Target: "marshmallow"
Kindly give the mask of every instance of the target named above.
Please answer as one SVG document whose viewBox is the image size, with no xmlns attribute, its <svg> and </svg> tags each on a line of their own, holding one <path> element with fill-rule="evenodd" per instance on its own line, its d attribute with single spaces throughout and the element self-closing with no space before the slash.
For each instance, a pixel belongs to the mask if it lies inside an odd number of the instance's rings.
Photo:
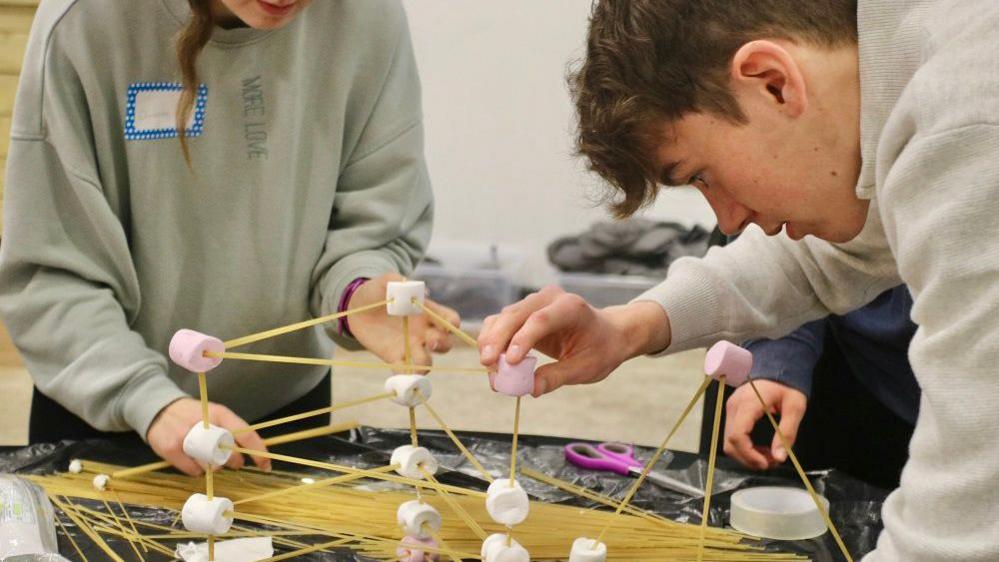
<svg viewBox="0 0 999 562">
<path fill-rule="evenodd" d="M 83 464 L 81 460 L 77 459 L 73 459 L 70 463 L 68 469 L 70 473 L 78 474 L 82 472 L 83 468 Z"/>
<path fill-rule="evenodd" d="M 438 468 L 438 464 L 436 460 L 426 448 L 409 445 L 405 445 L 396 448 L 393 452 L 391 457 L 390 464 L 399 466 L 395 469 L 398 474 L 406 477 L 419 480 L 424 479 L 424 474 L 420 469 L 421 467 L 431 474 L 436 474 Z"/>
<path fill-rule="evenodd" d="M 429 378 L 423 375 L 408 374 L 410 375 L 394 375 L 385 380 L 384 387 L 387 392 L 395 393 L 395 397 L 391 398 L 392 401 L 405 406 L 414 407 L 418 405 L 422 402 L 421 397 L 416 392 L 417 389 L 425 399 L 429 400 L 432 393 L 432 386 Z"/>
<path fill-rule="evenodd" d="M 411 500 L 400 505 L 397 512 L 397 520 L 400 526 L 402 526 L 406 534 L 421 538 L 429 537 L 428 533 L 424 529 L 424 525 L 428 526 L 435 532 L 440 530 L 442 523 L 442 518 L 439 512 L 435 508 L 428 504 L 422 504 L 417 500 Z"/>
<path fill-rule="evenodd" d="M 498 372 L 489 374 L 490 383 L 497 392 L 510 396 L 517 397 L 531 394 L 534 389 L 534 376 L 537 360 L 535 356 L 525 356 L 520 363 L 513 365 L 507 363 L 505 355 L 501 353 L 498 364 Z"/>
<path fill-rule="evenodd" d="M 529 499 L 521 485 L 514 479 L 512 487 L 509 478 L 501 478 L 493 481 L 487 489 L 486 508 L 493 520 L 504 525 L 516 525 L 522 522 L 527 518 L 529 510 Z"/>
<path fill-rule="evenodd" d="M 594 548 L 595 539 L 584 537 L 580 537 L 573 542 L 569 558 L 569 562 L 604 562 L 607 554 L 607 548 L 605 544 L 601 542 L 597 542 Z"/>
<path fill-rule="evenodd" d="M 223 353 L 225 349 L 224 343 L 217 338 L 188 329 L 181 329 L 174 334 L 169 345 L 169 357 L 177 364 L 194 373 L 204 373 L 216 367 L 222 362 L 222 358 L 206 357 L 205 352 Z"/>
<path fill-rule="evenodd" d="M 183 450 L 185 454 L 199 462 L 204 466 L 220 466 L 225 464 L 231 455 L 235 443 L 233 435 L 229 430 L 213 425 L 206 428 L 200 420 L 189 430 L 183 442 Z"/>
<path fill-rule="evenodd" d="M 717 380 L 724 376 L 726 384 L 734 387 L 738 387 L 747 381 L 753 360 L 751 352 L 730 342 L 722 340 L 718 342 L 709 349 L 705 358 L 704 369 L 706 374 Z"/>
<path fill-rule="evenodd" d="M 422 306 L 425 300 L 426 289 L 424 281 L 403 281 L 399 282 L 388 282 L 386 291 L 387 313 L 392 316 L 408 316 L 419 315 L 423 313 Z"/>
<path fill-rule="evenodd" d="M 480 552 L 483 562 L 530 562 L 530 557 L 528 551 L 514 539 L 508 547 L 508 537 L 504 534 L 493 534 L 488 537 L 484 541 Z"/>
<path fill-rule="evenodd" d="M 93 487 L 97 490 L 102 492 L 106 490 L 110 480 L 110 476 L 103 474 L 98 474 L 93 478 L 92 483 Z"/>
<path fill-rule="evenodd" d="M 190 496 L 183 506 L 182 511 L 182 521 L 185 528 L 191 532 L 212 535 L 222 535 L 228 532 L 233 521 L 232 513 L 234 505 L 229 499 L 222 497 L 215 497 L 210 500 L 203 494 L 197 493 Z"/>
<path fill-rule="evenodd" d="M 400 541 L 400 545 L 396 550 L 396 555 L 403 562 L 420 562 L 435 561 L 439 559 L 439 555 L 436 553 L 427 552 L 421 549 L 428 547 L 438 549 L 437 543 L 431 538 L 423 538 L 407 535 Z"/>
</svg>

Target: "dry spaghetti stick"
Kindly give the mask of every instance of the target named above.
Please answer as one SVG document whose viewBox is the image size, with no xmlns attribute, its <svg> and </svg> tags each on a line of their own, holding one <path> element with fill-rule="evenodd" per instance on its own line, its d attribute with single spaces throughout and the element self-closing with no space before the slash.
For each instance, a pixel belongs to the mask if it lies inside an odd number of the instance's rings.
<svg viewBox="0 0 999 562">
<path fill-rule="evenodd" d="M 515 481 L 518 438 L 521 403 L 521 398 L 519 395 L 516 399 L 514 425 L 512 439 L 512 447 L 510 471 L 510 485 L 513 486 Z"/>
<path fill-rule="evenodd" d="M 233 502 L 234 505 L 238 505 L 270 498 L 303 490 L 307 488 L 315 488 L 347 482 L 367 477 L 367 475 L 362 473 L 356 474 L 348 474 L 315 482 L 310 484 L 306 484 L 298 485 L 252 497 L 246 498 Z M 371 469 L 370 472 L 387 473 L 396 469 L 398 465 L 387 465 L 387 466 Z"/>
<path fill-rule="evenodd" d="M 359 423 L 355 420 L 349 421 L 313 429 L 300 431 L 264 439 L 263 443 L 267 446 L 277 445 L 348 430 L 359 427 Z M 168 461 L 160 461 L 114 472 L 110 476 L 111 480 L 122 479 L 171 467 Z M 244 433 L 249 430 L 234 430 L 233 435 Z M 337 408 L 347 407 L 345 404 Z"/>
<path fill-rule="evenodd" d="M 451 549 L 444 541 L 442 536 L 437 532 L 433 530 L 430 526 L 425 524 L 424 529 L 435 541 L 443 552 L 452 558 L 452 560 L 460 562 L 463 559 Z"/>
<path fill-rule="evenodd" d="M 445 329 L 464 341 L 467 344 L 472 347 L 477 347 L 477 341 L 469 335 L 438 314 L 429 307 L 423 303 L 416 302 L 414 298 L 414 303 L 418 304 L 427 315 L 431 316 L 431 318 L 445 327 Z"/>
<path fill-rule="evenodd" d="M 128 513 L 128 511 L 122 503 L 120 498 L 115 490 L 110 490 L 121 507 L 121 512 L 125 514 L 125 519 L 127 519 L 129 524 L 132 528 L 132 532 L 138 540 L 143 552 L 148 554 L 150 550 L 146 547 L 146 543 L 142 541 L 142 536 L 135 527 L 135 523 L 132 523 L 132 518 Z M 111 515 L 116 525 L 120 527 L 124 531 L 125 527 L 118 518 L 111 506 L 105 499 L 102 499 L 104 506 Z M 145 557 L 144 559 L 135 546 L 135 541 L 128 539 L 128 543 L 132 546 L 132 549 L 142 562 L 145 562 Z"/>
<path fill-rule="evenodd" d="M 645 466 L 642 473 L 619 506 L 614 515 L 619 515 L 628 504 L 648 475 L 648 474 L 666 449 L 668 443 L 685 419 L 696 403 L 704 393 L 707 387 L 713 380 L 706 376 L 704 381 L 694 395 L 685 408 L 674 426 L 657 451 Z M 593 544 L 594 549 L 603 538 L 609 526 L 609 522 L 603 528 L 597 539 L 596 538 Z"/>
<path fill-rule="evenodd" d="M 55 520 L 59 527 L 68 539 L 76 551 L 84 562 L 89 562 L 88 558 L 84 554 L 78 545 L 75 540 L 65 527 L 58 515 L 55 515 Z"/>
<path fill-rule="evenodd" d="M 100 548 L 113 560 L 117 562 L 125 562 L 122 558 L 110 548 L 107 544 L 87 522 L 82 517 L 71 510 L 68 498 L 64 504 L 53 496 L 50 496 L 50 500 L 54 503 Z"/>
<path fill-rule="evenodd" d="M 418 388 L 415 393 L 420 397 L 422 404 L 436 421 L 442 429 L 451 439 L 462 453 L 481 474 L 490 484 L 493 480 L 492 475 L 487 471 L 467 448 L 466 448 L 438 414 L 429 404 L 426 398 Z"/>
<path fill-rule="evenodd" d="M 463 374 L 488 374 L 488 369 L 481 367 L 407 365 L 403 363 L 370 362 L 312 358 L 291 356 L 229 352 L 204 352 L 205 357 L 223 359 L 240 360 L 289 364 L 297 364 L 380 370 L 389 370 L 401 372 L 407 369 L 415 371 L 433 371 Z"/>
<path fill-rule="evenodd" d="M 428 471 L 421 465 L 419 468 L 426 478 L 432 485 L 432 486 L 458 516 L 463 519 L 467 526 L 482 540 L 487 539 L 487 534 L 482 528 L 468 513 L 463 507 L 454 500 L 448 492 L 441 487 L 439 481 Z"/>
<path fill-rule="evenodd" d="M 205 373 L 198 373 L 199 391 L 202 410 L 202 418 L 204 429 L 209 429 L 209 414 L 208 410 L 207 387 Z"/>
<path fill-rule="evenodd" d="M 724 401 L 725 387 L 725 375 L 721 375 L 718 380 L 719 386 L 717 394 L 714 416 L 708 469 L 699 539 L 698 544 L 698 549 L 697 562 L 703 562 L 703 554 L 705 534 L 709 518 L 711 497 L 715 470 L 716 452 L 719 433 L 722 409 L 722 405 Z"/>
<path fill-rule="evenodd" d="M 286 560 L 314 552 L 325 550 L 339 546 L 342 546 L 354 539 L 342 538 L 325 543 L 309 546 L 290 552 L 264 559 L 259 562 L 276 562 L 282 560 Z"/>
<path fill-rule="evenodd" d="M 844 543 L 839 533 L 801 466 L 779 426 L 771 413 L 769 408 L 757 388 L 753 379 L 749 378 L 749 382 L 751 386 L 781 442 L 816 506 L 833 536 L 842 553 L 848 562 L 854 562 Z"/>
<path fill-rule="evenodd" d="M 264 445 L 269 447 L 332 434 L 350 430 L 359 427 L 359 422 L 355 420 L 338 423 L 290 433 L 265 439 L 263 441 Z"/>
<path fill-rule="evenodd" d="M 390 392 L 380 394 L 319 409 L 314 410 L 277 419 L 258 423 L 232 431 L 233 435 L 237 435 L 303 419 L 337 411 L 342 409 L 393 397 L 395 394 Z"/>
<path fill-rule="evenodd" d="M 303 329 L 351 315 L 381 307 L 387 305 L 387 300 L 376 303 L 306 321 L 296 323 L 249 335 L 224 342 L 225 349 L 233 349 L 247 344 L 292 332 L 298 330 Z"/>
</svg>

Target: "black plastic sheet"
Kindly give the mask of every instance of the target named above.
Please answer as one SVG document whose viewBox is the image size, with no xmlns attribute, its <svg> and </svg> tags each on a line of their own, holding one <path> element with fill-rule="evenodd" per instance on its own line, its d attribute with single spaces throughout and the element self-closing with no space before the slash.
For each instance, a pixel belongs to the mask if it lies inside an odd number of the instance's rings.
<svg viewBox="0 0 999 562">
<path fill-rule="evenodd" d="M 858 560 L 873 549 L 882 526 L 880 514 L 886 491 L 863 483 L 837 471 L 810 472 L 816 490 L 830 500 L 830 513 L 854 559 Z M 78 458 L 125 465 L 136 465 L 157 460 L 148 448 L 132 435 L 120 438 L 38 445 L 0 452 L 0 472 L 44 474 L 67 470 L 70 459 Z M 276 447 L 278 452 L 312 459 L 364 467 L 384 466 L 395 447 L 410 443 L 409 431 L 360 428 L 347 434 L 323 437 Z M 633 478 L 576 468 L 564 459 L 563 446 L 571 440 L 550 437 L 520 436 L 517 464 L 620 500 L 633 482 Z M 731 490 L 763 485 L 802 486 L 791 466 L 764 473 L 747 472 L 727 458 L 718 458 L 715 489 L 730 488 L 713 496 L 710 522 L 712 526 L 727 525 Z M 421 430 L 419 443 L 432 451 L 442 465 L 438 479 L 449 484 L 482 490 L 488 485 L 444 433 Z M 698 524 L 701 518 L 702 500 L 689 498 L 646 481 L 631 503 L 677 521 Z M 509 471 L 510 435 L 460 432 L 461 440 L 487 468 L 498 476 Z M 691 454 L 678 452 L 666 454 L 655 469 L 703 489 L 708 461 Z M 806 555 L 817 562 L 830 562 L 844 560 L 829 532 L 819 538 L 805 541 L 772 541 L 772 548 Z M 595 503 L 522 476 L 521 483 L 535 500 L 594 508 Z M 132 517 L 169 526 L 174 515 L 163 510 L 128 505 Z M 81 534 L 65 516 L 62 520 L 90 560 L 102 560 L 107 556 Z M 312 561 L 360 562 L 368 559 L 346 550 L 333 553 L 317 553 L 297 558 Z M 108 538 L 108 543 L 127 561 L 135 558 L 128 543 Z M 71 561 L 79 559 L 69 542 L 60 533 L 60 549 Z M 317 471 L 275 464 L 276 468 L 309 474 L 323 474 Z M 635 452 L 643 462 L 655 451 L 639 447 Z M 369 488 L 398 487 L 388 483 L 375 483 Z M 166 560 L 150 552 L 146 560 Z"/>
</svg>

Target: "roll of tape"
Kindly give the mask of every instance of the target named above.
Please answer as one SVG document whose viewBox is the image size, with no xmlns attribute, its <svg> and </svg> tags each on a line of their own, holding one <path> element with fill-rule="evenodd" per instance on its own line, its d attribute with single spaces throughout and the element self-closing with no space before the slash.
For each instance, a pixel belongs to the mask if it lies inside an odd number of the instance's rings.
<svg viewBox="0 0 999 562">
<path fill-rule="evenodd" d="M 795 488 L 766 486 L 740 490 L 732 495 L 730 523 L 732 527 L 741 532 L 759 537 L 782 540 L 803 540 L 820 536 L 826 532 L 825 522 L 810 495 L 806 490 Z M 819 496 L 824 508 L 828 513 L 829 503 L 827 499 Z"/>
</svg>

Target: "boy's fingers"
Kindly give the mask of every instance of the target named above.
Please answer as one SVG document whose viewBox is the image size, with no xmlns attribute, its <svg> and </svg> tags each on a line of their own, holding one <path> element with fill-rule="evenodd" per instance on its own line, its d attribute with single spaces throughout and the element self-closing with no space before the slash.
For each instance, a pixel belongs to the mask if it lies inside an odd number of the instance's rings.
<svg viewBox="0 0 999 562">
<path fill-rule="evenodd" d="M 190 476 L 198 476 L 202 475 L 204 471 L 202 469 L 193 459 L 182 453 L 178 455 L 170 455 L 164 459 L 169 462 L 178 470 Z"/>
<path fill-rule="evenodd" d="M 478 339 L 478 345 L 480 353 L 480 361 L 483 365 L 490 366 L 494 365 L 502 352 L 506 351 L 511 340 L 522 327 L 532 313 L 545 307 L 553 301 L 563 291 L 555 287 L 547 287 L 540 292 L 531 294 L 520 302 L 507 306 L 485 326 Z M 518 352 L 514 350 L 510 350 L 515 357 L 522 358 L 526 351 Z"/>
</svg>

